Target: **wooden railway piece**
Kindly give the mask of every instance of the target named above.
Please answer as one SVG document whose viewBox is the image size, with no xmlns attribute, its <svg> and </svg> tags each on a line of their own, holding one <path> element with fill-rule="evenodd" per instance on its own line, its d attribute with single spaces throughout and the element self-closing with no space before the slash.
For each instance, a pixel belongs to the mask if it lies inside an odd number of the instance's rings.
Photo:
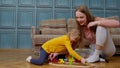
<svg viewBox="0 0 120 68">
<path fill-rule="evenodd" d="M 55 66 L 70 67 L 77 68 L 95 68 L 95 65 L 93 64 L 85 64 L 74 62 L 73 61 L 72 65 L 69 65 L 69 62 L 65 62 L 64 64 L 55 63 L 51 62 L 48 64 Z"/>
</svg>

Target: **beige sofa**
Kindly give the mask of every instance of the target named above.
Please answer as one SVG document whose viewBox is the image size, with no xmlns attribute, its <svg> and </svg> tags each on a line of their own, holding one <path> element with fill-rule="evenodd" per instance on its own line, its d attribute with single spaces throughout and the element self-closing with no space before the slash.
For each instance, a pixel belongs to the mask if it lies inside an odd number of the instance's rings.
<svg viewBox="0 0 120 68">
<path fill-rule="evenodd" d="M 37 29 L 33 26 L 32 28 L 31 35 L 32 39 L 33 51 L 39 51 L 39 47 L 48 40 L 55 37 L 66 34 L 67 32 L 67 24 L 65 19 L 64 18 L 62 19 L 57 19 L 43 20 L 40 22 L 40 27 L 41 28 Z"/>
<path fill-rule="evenodd" d="M 70 18 L 67 20 L 63 18 L 64 19 L 58 19 L 44 20 L 40 22 L 40 27 L 41 28 L 37 29 L 33 26 L 31 31 L 31 35 L 33 46 L 33 51 L 38 51 L 40 46 L 45 42 L 50 39 L 61 35 L 65 34 L 69 31 L 74 28 L 76 28 L 76 24 L 74 19 Z M 117 49 L 116 54 L 120 54 L 120 41 L 119 43 L 120 37 L 120 28 L 107 28 L 109 29 L 114 42 Z M 119 17 L 117 16 L 111 16 L 113 17 L 108 17 L 108 19 L 114 19 L 119 20 Z M 85 39 L 84 43 L 85 45 L 89 45 L 89 44 Z"/>
</svg>

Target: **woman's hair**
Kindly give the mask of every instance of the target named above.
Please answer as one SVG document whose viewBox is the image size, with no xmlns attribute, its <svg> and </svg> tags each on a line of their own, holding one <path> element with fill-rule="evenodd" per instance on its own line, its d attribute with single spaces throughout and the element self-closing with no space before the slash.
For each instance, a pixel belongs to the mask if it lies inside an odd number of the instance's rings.
<svg viewBox="0 0 120 68">
<path fill-rule="evenodd" d="M 86 15 L 87 20 L 87 24 L 92 21 L 94 21 L 94 18 L 96 18 L 92 15 L 87 7 L 88 6 L 83 5 L 82 6 L 78 6 L 75 11 L 76 12 L 77 11 L 81 12 Z"/>
<path fill-rule="evenodd" d="M 88 21 L 86 23 L 89 24 L 91 22 L 95 20 L 95 17 L 90 13 L 89 9 L 87 8 L 87 6 L 83 5 L 82 6 L 78 6 L 75 11 L 75 14 L 76 14 L 77 11 L 81 12 L 86 15 L 86 20 Z M 83 29 L 82 28 L 84 27 L 80 25 L 79 22 L 76 20 L 76 17 L 75 18 L 77 24 L 77 27 L 81 33 L 81 36 L 84 37 L 82 36 L 83 34 L 82 33 L 83 31 L 82 31 Z M 97 26 L 94 26 L 94 27 L 89 28 L 95 33 L 96 32 L 96 28 Z M 76 15 L 75 15 L 76 16 Z"/>
</svg>

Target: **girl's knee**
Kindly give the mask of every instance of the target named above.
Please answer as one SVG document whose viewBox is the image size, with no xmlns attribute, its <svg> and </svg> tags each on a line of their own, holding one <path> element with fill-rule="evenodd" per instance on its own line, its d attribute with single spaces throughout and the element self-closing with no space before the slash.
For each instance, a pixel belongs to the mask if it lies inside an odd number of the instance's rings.
<svg viewBox="0 0 120 68">
<path fill-rule="evenodd" d="M 38 64 L 39 65 L 43 65 L 45 63 L 42 61 L 38 61 L 37 65 Z"/>
<path fill-rule="evenodd" d="M 32 60 L 31 63 L 37 65 L 43 65 L 44 63 L 44 61 L 36 60 Z"/>
</svg>

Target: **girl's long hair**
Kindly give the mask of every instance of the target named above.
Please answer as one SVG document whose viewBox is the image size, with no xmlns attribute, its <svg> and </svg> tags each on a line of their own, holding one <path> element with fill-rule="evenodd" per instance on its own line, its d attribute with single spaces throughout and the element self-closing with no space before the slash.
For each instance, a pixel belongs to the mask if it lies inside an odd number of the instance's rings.
<svg viewBox="0 0 120 68">
<path fill-rule="evenodd" d="M 80 45 L 82 39 L 81 34 L 78 29 L 72 29 L 71 31 L 67 33 L 67 34 L 70 39 L 70 36 L 75 36 L 77 39 L 77 41 L 73 43 L 72 44 L 73 49 L 81 46 L 82 48 L 82 45 Z M 74 34 L 73 35 L 73 33 L 74 33 Z"/>
</svg>

